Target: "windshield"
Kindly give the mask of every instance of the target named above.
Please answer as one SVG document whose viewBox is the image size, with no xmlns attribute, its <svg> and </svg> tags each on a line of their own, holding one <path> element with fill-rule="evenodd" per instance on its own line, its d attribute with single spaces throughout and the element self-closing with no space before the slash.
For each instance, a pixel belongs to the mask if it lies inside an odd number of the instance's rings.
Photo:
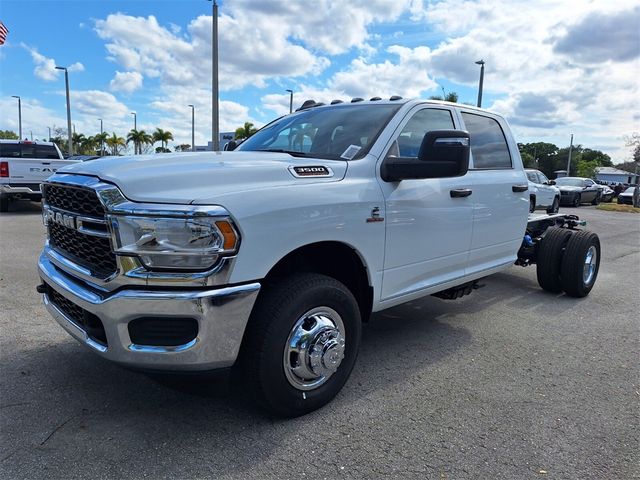
<svg viewBox="0 0 640 480">
<path fill-rule="evenodd" d="M 558 178 L 556 181 L 556 185 L 559 186 L 568 186 L 583 187 L 585 182 L 581 179 L 577 178 L 569 178 L 563 177 L 565 178 Z"/>
<path fill-rule="evenodd" d="M 241 144 L 236 150 L 241 151 L 277 151 L 289 153 L 295 156 L 350 160 L 364 156 L 369 150 L 385 126 L 401 105 L 379 104 L 381 105 L 339 105 L 327 107 L 314 108 L 283 117 L 266 126 Z"/>
</svg>

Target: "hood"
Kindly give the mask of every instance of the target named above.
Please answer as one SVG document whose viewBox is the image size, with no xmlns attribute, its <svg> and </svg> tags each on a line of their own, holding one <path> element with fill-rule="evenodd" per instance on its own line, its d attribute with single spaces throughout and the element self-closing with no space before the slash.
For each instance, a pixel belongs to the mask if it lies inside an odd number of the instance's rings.
<svg viewBox="0 0 640 480">
<path fill-rule="evenodd" d="M 285 153 L 255 152 L 195 152 L 191 153 L 160 154 L 114 157 L 75 164 L 57 171 L 60 173 L 70 173 L 95 176 L 102 180 L 116 184 L 127 198 L 134 201 L 161 203 L 190 203 L 199 198 L 211 198 L 220 195 L 307 183 L 334 182 L 343 179 L 347 168 L 347 161 L 326 160 L 294 157 Z"/>
<path fill-rule="evenodd" d="M 579 192 L 583 191 L 583 187 L 573 186 L 557 186 L 556 184 L 556 186 L 560 191 L 569 192 Z"/>
</svg>

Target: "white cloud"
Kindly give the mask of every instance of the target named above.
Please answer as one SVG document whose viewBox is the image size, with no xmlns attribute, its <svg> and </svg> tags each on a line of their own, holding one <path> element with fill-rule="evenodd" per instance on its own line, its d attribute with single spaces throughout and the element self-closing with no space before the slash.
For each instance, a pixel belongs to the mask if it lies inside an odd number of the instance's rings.
<svg viewBox="0 0 640 480">
<path fill-rule="evenodd" d="M 35 65 L 34 72 L 35 76 L 45 81 L 53 81 L 57 79 L 60 72 L 60 70 L 55 69 L 56 65 L 55 59 L 46 57 L 40 53 L 37 49 L 23 43 L 20 45 L 29 52 Z M 84 71 L 84 65 L 78 61 L 67 67 L 69 72 L 77 72 Z"/>
<path fill-rule="evenodd" d="M 126 93 L 132 93 L 142 87 L 143 81 L 143 76 L 138 72 L 124 72 L 116 71 L 115 76 L 110 82 L 110 89 L 113 91 L 120 91 Z"/>
</svg>

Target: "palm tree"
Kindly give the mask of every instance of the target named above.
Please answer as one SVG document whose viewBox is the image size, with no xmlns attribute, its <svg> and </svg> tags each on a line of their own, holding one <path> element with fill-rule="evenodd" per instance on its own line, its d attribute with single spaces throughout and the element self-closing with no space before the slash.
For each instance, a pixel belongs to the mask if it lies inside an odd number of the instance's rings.
<svg viewBox="0 0 640 480">
<path fill-rule="evenodd" d="M 85 138 L 80 142 L 79 149 L 79 153 L 84 154 L 95 154 L 96 146 L 96 141 L 94 136 L 90 136 Z"/>
<path fill-rule="evenodd" d="M 113 132 L 111 137 L 106 138 L 105 142 L 111 150 L 111 155 L 119 155 L 119 147 L 126 147 L 126 142 L 124 138 L 118 136 Z"/>
<path fill-rule="evenodd" d="M 75 152 L 77 153 L 81 153 L 81 147 L 82 143 L 86 141 L 86 139 L 85 135 L 81 133 L 77 133 L 73 132 L 72 135 L 72 143 L 74 147 Z"/>
<path fill-rule="evenodd" d="M 252 136 L 257 130 L 251 122 L 245 122 L 243 126 L 236 129 L 235 134 L 235 139 L 246 139 Z"/>
<path fill-rule="evenodd" d="M 138 130 L 132 129 L 127 136 L 127 144 L 133 141 L 134 145 L 134 154 L 142 153 L 142 145 L 153 144 L 153 139 L 151 135 L 147 133 L 143 130 Z"/>
<path fill-rule="evenodd" d="M 108 136 L 109 135 L 105 132 L 100 133 L 102 134 L 97 134 L 93 137 L 96 144 L 97 145 L 95 146 L 100 148 L 100 155 L 104 155 L 104 149 L 103 147 L 107 140 Z"/>
<path fill-rule="evenodd" d="M 153 143 L 160 141 L 162 146 L 162 152 L 167 152 L 166 145 L 168 142 L 174 139 L 172 133 L 169 131 L 165 131 L 161 128 L 157 128 L 153 133 Z"/>
</svg>

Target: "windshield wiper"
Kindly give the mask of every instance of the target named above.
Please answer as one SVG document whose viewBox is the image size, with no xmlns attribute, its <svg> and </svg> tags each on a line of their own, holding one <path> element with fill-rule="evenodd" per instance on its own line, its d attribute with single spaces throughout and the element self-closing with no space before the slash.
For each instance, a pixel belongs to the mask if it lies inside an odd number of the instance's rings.
<svg viewBox="0 0 640 480">
<path fill-rule="evenodd" d="M 306 153 L 298 151 L 293 151 L 282 149 L 259 149 L 253 151 L 270 152 L 284 153 L 289 154 L 295 157 L 307 157 Z"/>
</svg>

